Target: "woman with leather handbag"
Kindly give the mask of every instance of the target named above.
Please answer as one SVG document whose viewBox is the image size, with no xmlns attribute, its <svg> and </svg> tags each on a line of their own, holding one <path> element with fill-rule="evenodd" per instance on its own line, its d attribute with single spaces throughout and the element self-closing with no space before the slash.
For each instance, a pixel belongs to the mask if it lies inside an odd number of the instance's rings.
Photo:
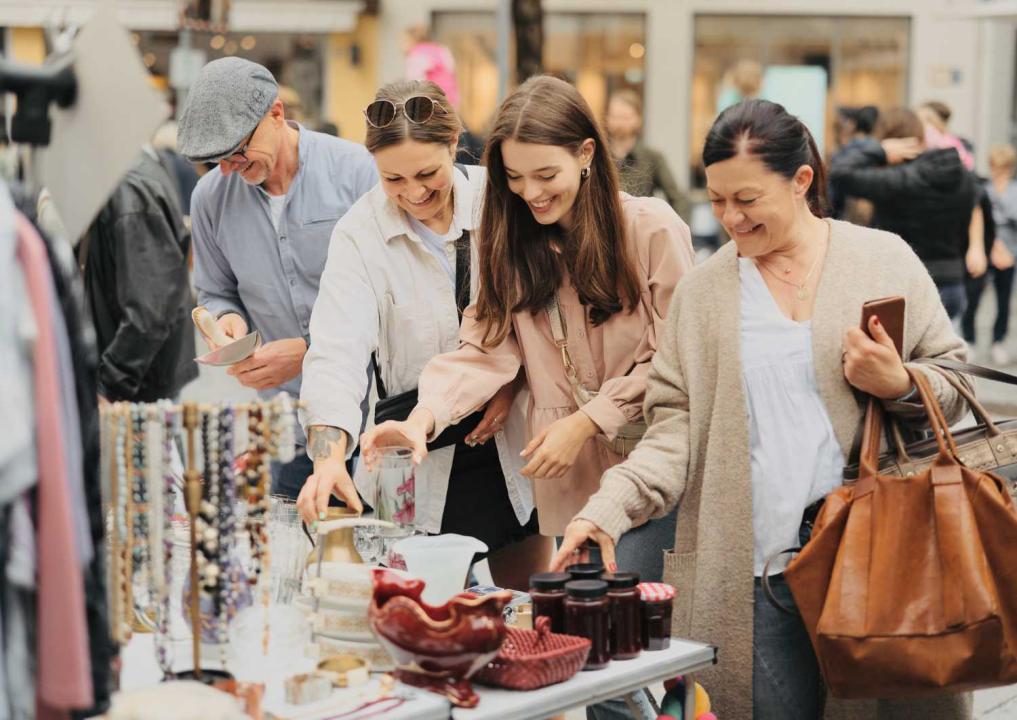
<svg viewBox="0 0 1017 720">
<path fill-rule="evenodd" d="M 453 164 L 462 124 L 439 87 L 426 81 L 403 81 L 384 86 L 366 109 L 366 144 L 378 167 L 380 182 L 354 205 L 335 227 L 310 324 L 311 344 L 304 360 L 301 398 L 307 410 L 304 419 L 315 470 L 299 494 L 298 505 L 306 523 L 320 519 L 333 491 L 356 508 L 361 503 L 344 463 L 355 447 L 373 374 L 378 396 L 374 418 L 405 417 L 415 404 L 419 372 L 433 356 L 456 348 L 461 314 L 471 298 L 475 237 L 486 178 L 485 169 Z M 539 535 L 530 485 L 520 474 L 525 392 L 519 393 L 521 383 L 513 376 L 506 379 L 468 421 L 471 428 L 483 422 L 497 430 L 492 443 L 465 443 L 464 434 L 449 433 L 439 438 L 429 459 L 416 470 L 416 526 L 428 532 L 460 533 L 487 543 L 493 580 L 504 587 L 525 587 L 529 575 L 545 564 L 550 544 Z M 357 486 L 371 495 L 362 463 L 356 474 Z"/>
<path fill-rule="evenodd" d="M 767 557 L 797 543 L 805 509 L 842 484 L 843 466 L 861 417 L 856 390 L 874 396 L 898 423 L 926 425 L 927 419 L 908 371 L 920 373 L 949 421 L 958 420 L 965 406 L 955 387 L 933 368 L 904 363 L 877 315 L 867 323 L 871 338 L 857 326 L 864 302 L 897 295 L 906 298 L 903 358 L 965 359 L 965 344 L 955 335 L 931 278 L 913 251 L 895 235 L 824 218 L 824 172 L 820 155 L 805 124 L 777 104 L 753 99 L 731 107 L 718 117 L 706 140 L 703 156 L 713 212 L 734 240 L 687 276 L 676 293 L 646 387 L 647 434 L 627 461 L 604 474 L 602 486 L 570 524 L 554 565 L 559 566 L 588 538 L 597 541 L 606 555 L 632 524 L 679 507 L 675 552 L 666 561 L 665 579 L 676 586 L 673 633 L 719 646 L 719 666 L 702 674 L 718 717 L 793 720 L 813 720 L 824 717 L 891 718 L 969 718 L 970 696 L 956 695 L 919 700 L 829 701 L 809 635 L 801 616 L 781 614 L 763 598 L 761 578 Z M 769 581 L 782 602 L 793 605 L 794 601 L 778 565 Z"/>
<path fill-rule="evenodd" d="M 693 262 L 689 228 L 665 202 L 654 198 L 635 198 L 620 192 L 615 168 L 592 110 L 574 87 L 553 77 L 539 76 L 526 81 L 501 105 L 485 150 L 488 179 L 479 237 L 480 286 L 476 304 L 465 312 L 458 350 L 432 358 L 420 376 L 420 401 L 407 422 L 381 424 L 363 436 L 362 451 L 369 462 L 374 447 L 395 442 L 412 444 L 423 457 L 427 440 L 476 411 L 522 368 L 530 390 L 525 475 L 533 479 L 542 535 L 560 536 L 568 521 L 598 487 L 602 471 L 621 461 L 643 432 L 642 407 L 645 379 L 676 283 Z M 662 550 L 673 532 L 673 517 L 665 531 L 644 528 L 643 548 L 635 536 L 620 564 L 650 581 L 662 573 Z"/>
</svg>

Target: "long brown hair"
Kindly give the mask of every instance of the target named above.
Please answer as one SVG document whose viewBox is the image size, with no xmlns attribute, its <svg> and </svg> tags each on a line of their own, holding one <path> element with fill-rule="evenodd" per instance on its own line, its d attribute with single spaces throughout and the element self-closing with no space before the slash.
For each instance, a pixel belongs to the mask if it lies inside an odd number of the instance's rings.
<svg viewBox="0 0 1017 720">
<path fill-rule="evenodd" d="M 367 123 L 365 146 L 371 153 L 383 148 L 400 143 L 407 139 L 423 143 L 432 143 L 448 145 L 456 141 L 462 128 L 458 115 L 439 86 L 431 81 L 401 80 L 387 84 L 379 89 L 374 100 L 387 100 L 399 106 L 412 96 L 425 96 L 437 103 L 434 114 L 428 121 L 418 124 L 408 121 L 403 110 L 398 113 L 392 123 L 383 128 L 376 128 Z"/>
<path fill-rule="evenodd" d="M 480 279 L 476 318 L 486 324 L 484 343 L 490 346 L 502 342 L 510 330 L 513 313 L 528 310 L 533 313 L 542 312 L 561 285 L 566 270 L 583 304 L 590 308 L 591 321 L 597 326 L 619 311 L 634 309 L 639 299 L 639 284 L 631 255 L 627 249 L 617 174 L 598 124 L 588 104 L 571 84 L 549 76 L 532 76 L 505 100 L 496 116 L 485 150 L 484 158 L 488 173 L 480 231 L 479 254 Z M 553 250 L 551 241 L 563 233 L 557 226 L 546 227 L 538 223 L 523 199 L 509 189 L 502 154 L 502 142 L 512 139 L 520 142 L 563 147 L 578 155 L 585 139 L 594 139 L 595 147 L 588 177 L 582 181 L 572 209 L 571 229 L 564 234 L 561 255 Z"/>
</svg>

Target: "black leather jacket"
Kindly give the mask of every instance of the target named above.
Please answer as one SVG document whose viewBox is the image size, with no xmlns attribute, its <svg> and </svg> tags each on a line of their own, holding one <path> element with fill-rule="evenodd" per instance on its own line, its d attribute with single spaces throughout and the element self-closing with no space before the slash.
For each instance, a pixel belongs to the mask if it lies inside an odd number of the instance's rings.
<svg viewBox="0 0 1017 720">
<path fill-rule="evenodd" d="M 189 314 L 194 302 L 190 287 L 188 265 L 190 234 L 184 225 L 173 180 L 156 158 L 145 152 L 117 187 L 82 240 L 79 249 L 87 297 L 95 325 L 99 350 L 98 391 L 109 400 L 148 401 L 175 397 L 183 385 L 197 377 L 194 330 Z"/>
<path fill-rule="evenodd" d="M 878 141 L 867 140 L 846 148 L 833 159 L 830 170 L 831 182 L 842 194 L 869 199 L 874 205 L 873 226 L 898 234 L 910 244 L 938 284 L 961 282 L 965 276 L 964 257 L 968 246 L 969 228 L 973 209 L 977 202 L 977 187 L 974 175 L 964 167 L 954 148 L 927 150 L 913 160 L 895 165 L 887 165 L 884 151 Z"/>
</svg>

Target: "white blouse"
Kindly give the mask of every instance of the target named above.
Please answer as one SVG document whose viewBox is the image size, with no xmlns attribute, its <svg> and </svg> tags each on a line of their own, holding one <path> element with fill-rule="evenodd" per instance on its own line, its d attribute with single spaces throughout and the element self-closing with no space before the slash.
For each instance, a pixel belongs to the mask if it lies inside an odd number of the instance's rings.
<svg viewBox="0 0 1017 720">
<path fill-rule="evenodd" d="M 752 259 L 740 258 L 741 304 L 741 353 L 750 438 L 755 576 L 761 576 L 767 559 L 782 550 L 799 546 L 798 531 L 805 508 L 842 484 L 843 455 L 818 389 L 813 358 L 811 321 L 795 322 L 782 313 Z M 771 565 L 771 574 L 782 572 L 790 557 L 784 555 Z"/>
</svg>

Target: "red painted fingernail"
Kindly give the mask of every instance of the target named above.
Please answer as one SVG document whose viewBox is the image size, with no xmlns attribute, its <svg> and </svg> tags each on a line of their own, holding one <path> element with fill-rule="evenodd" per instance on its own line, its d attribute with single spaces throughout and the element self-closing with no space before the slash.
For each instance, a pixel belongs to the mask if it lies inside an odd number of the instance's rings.
<svg viewBox="0 0 1017 720">
<path fill-rule="evenodd" d="M 612 562 L 613 563 L 609 563 L 609 568 L 608 566 L 609 571 L 613 573 L 617 571 L 617 564 Z"/>
<path fill-rule="evenodd" d="M 878 316 L 874 316 L 874 321 L 877 326 L 878 326 L 881 324 L 879 319 Z"/>
</svg>

